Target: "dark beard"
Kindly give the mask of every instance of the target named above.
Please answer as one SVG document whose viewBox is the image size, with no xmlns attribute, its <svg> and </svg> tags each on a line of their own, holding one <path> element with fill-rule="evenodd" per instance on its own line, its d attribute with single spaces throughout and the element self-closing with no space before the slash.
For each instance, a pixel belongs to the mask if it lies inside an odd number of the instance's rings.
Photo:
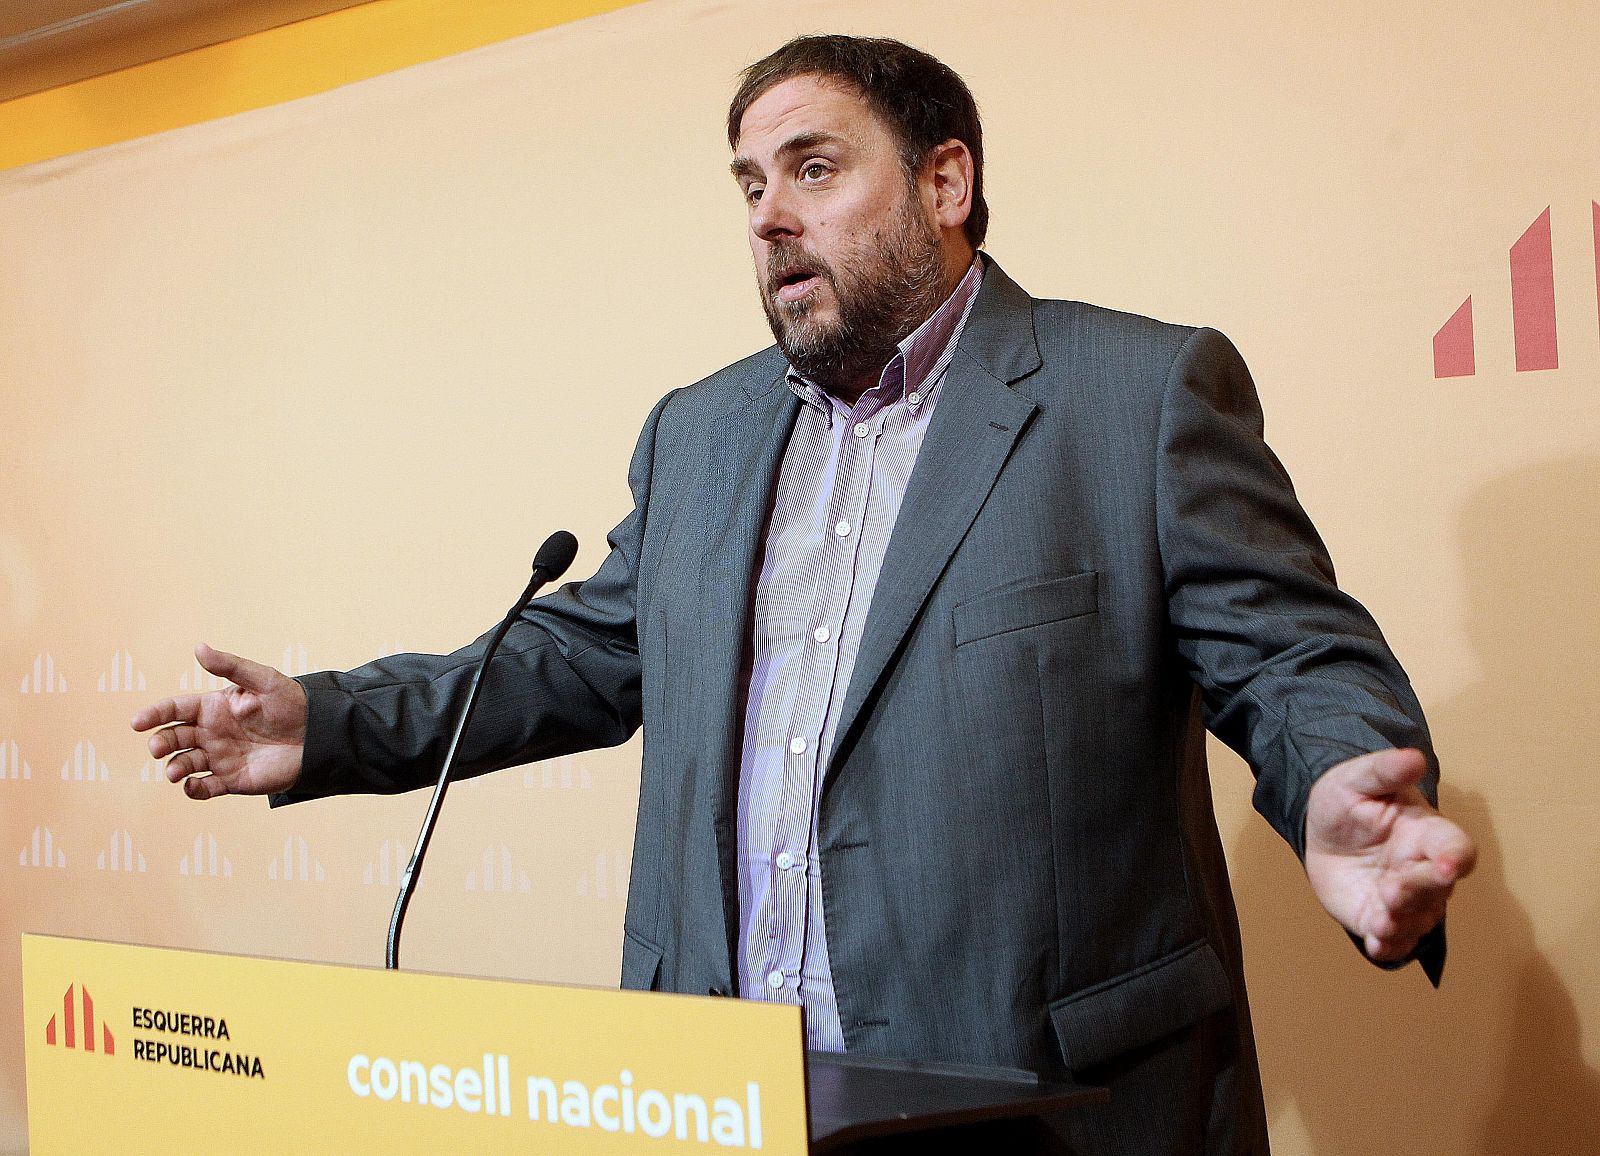
<svg viewBox="0 0 1600 1156">
<path fill-rule="evenodd" d="M 873 236 L 866 250 L 844 256 L 830 266 L 799 243 L 775 245 L 769 252 L 761 294 L 763 308 L 778 345 L 798 373 L 830 392 L 844 390 L 878 374 L 895 355 L 897 344 L 931 316 L 943 299 L 940 242 L 936 230 L 915 212 L 908 196 L 884 231 Z M 838 304 L 839 320 L 831 324 L 815 318 L 810 297 L 791 306 L 775 298 L 781 270 L 797 264 L 812 270 L 830 286 Z"/>
</svg>

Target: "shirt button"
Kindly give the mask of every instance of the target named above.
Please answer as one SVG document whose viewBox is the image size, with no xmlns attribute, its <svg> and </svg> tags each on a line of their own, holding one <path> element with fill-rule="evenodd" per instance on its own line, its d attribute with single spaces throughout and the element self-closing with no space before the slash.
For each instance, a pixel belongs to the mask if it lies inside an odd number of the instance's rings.
<svg viewBox="0 0 1600 1156">
<path fill-rule="evenodd" d="M 804 753 L 807 748 L 806 740 L 802 737 L 795 737 L 790 741 L 789 748 L 791 752 L 797 755 Z"/>
<path fill-rule="evenodd" d="M 851 531 L 851 527 L 849 522 L 845 520 L 841 520 L 834 526 L 834 533 L 840 537 L 845 537 L 849 535 Z"/>
<path fill-rule="evenodd" d="M 795 860 L 794 856 L 787 850 L 778 854 L 775 861 L 778 868 L 785 871 L 789 870 L 794 866 Z"/>
<path fill-rule="evenodd" d="M 813 632 L 813 637 L 816 642 L 820 643 L 824 643 L 828 642 L 831 636 L 829 629 L 825 626 L 819 626 Z"/>
<path fill-rule="evenodd" d="M 854 436 L 858 438 L 864 438 L 869 434 L 870 430 L 869 426 L 864 423 L 857 423 L 853 428 Z"/>
<path fill-rule="evenodd" d="M 767 974 L 766 979 L 767 986 L 771 989 L 776 990 L 782 988 L 784 984 L 784 974 L 781 969 L 773 969 Z"/>
<path fill-rule="evenodd" d="M 912 406 L 916 406 L 920 404 L 922 400 L 922 395 L 918 392 L 912 392 L 907 397 L 908 403 Z"/>
</svg>

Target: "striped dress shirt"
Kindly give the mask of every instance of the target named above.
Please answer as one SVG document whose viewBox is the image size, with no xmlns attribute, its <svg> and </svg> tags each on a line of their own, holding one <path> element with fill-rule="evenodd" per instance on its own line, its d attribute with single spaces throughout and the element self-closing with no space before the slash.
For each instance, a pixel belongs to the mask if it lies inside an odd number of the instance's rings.
<svg viewBox="0 0 1600 1156">
<path fill-rule="evenodd" d="M 803 1005 L 807 1047 L 831 1052 L 844 1049 L 825 936 L 817 828 L 822 774 L 892 530 L 954 350 L 982 279 L 981 263 L 976 261 L 954 291 L 926 322 L 899 344 L 896 355 L 853 407 L 831 396 L 790 368 L 787 384 L 803 401 L 782 461 L 760 562 L 745 674 L 746 693 L 738 797 L 737 853 L 740 871 L 739 991 L 745 997 Z"/>
</svg>

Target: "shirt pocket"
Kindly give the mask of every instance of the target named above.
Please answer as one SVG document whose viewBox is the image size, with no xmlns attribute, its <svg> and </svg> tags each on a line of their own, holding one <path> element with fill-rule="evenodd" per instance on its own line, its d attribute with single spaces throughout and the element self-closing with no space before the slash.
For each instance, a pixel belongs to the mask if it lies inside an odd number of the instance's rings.
<svg viewBox="0 0 1600 1156">
<path fill-rule="evenodd" d="M 959 647 L 987 638 L 1058 622 L 1096 612 L 1098 608 L 1098 575 L 1096 571 L 1086 571 L 1064 577 L 1035 582 L 1020 587 L 998 590 L 979 595 L 955 606 L 953 610 L 955 645 Z"/>
</svg>

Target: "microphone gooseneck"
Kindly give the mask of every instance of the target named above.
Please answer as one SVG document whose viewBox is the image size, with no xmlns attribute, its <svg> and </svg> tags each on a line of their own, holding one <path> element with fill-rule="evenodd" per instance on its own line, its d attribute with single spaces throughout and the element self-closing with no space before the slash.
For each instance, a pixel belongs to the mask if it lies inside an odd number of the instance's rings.
<svg viewBox="0 0 1600 1156">
<path fill-rule="evenodd" d="M 549 536 L 536 553 L 529 583 L 492 635 L 472 678 L 467 696 L 456 722 L 412 856 L 403 873 L 388 932 L 385 968 L 398 969 L 399 941 L 404 920 L 441 809 L 462 737 L 475 710 L 484 674 L 508 631 L 541 587 L 559 578 L 574 561 L 578 547 L 576 537 L 562 529 Z"/>
</svg>

